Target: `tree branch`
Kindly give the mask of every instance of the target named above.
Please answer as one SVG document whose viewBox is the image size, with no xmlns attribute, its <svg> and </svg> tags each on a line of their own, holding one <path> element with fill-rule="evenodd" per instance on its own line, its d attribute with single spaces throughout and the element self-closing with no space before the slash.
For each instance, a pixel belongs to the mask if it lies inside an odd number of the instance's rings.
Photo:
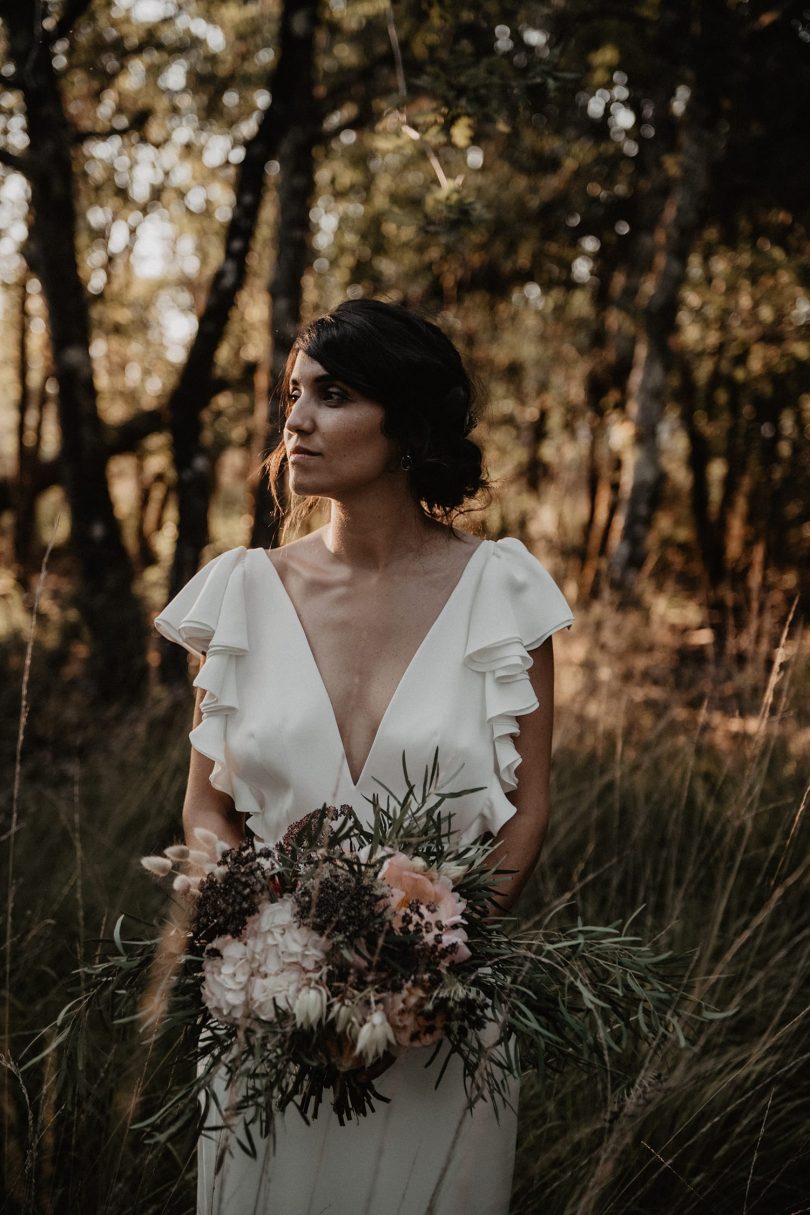
<svg viewBox="0 0 810 1215">
<path fill-rule="evenodd" d="M 52 41 L 56 41 L 67 36 L 71 31 L 76 22 L 81 18 L 90 7 L 92 0 L 65 0 L 62 14 L 52 34 Z"/>
<path fill-rule="evenodd" d="M 109 128 L 105 130 L 74 130 L 71 136 L 71 142 L 75 144 L 82 143 L 87 140 L 94 139 L 104 140 L 114 135 L 122 136 L 129 133 L 142 131 L 152 114 L 152 109 L 143 109 L 136 112 L 127 126 L 120 128 Z"/>
<path fill-rule="evenodd" d="M 235 202 L 226 233 L 222 259 L 213 277 L 186 360 L 167 402 L 177 479 L 178 535 L 169 588 L 173 595 L 197 569 L 200 552 L 207 539 L 207 518 L 210 477 L 210 456 L 200 447 L 200 414 L 211 398 L 214 361 L 236 297 L 244 282 L 248 255 L 266 183 L 265 164 L 276 155 L 300 110 L 302 85 L 312 55 L 319 0 L 285 0 L 281 15 L 277 64 L 268 85 L 273 100 L 262 116 L 255 134 L 244 145 L 245 152 L 234 183 Z"/>
<path fill-rule="evenodd" d="M 107 458 L 136 450 L 139 443 L 148 436 L 163 429 L 165 425 L 165 416 L 162 409 L 143 409 L 119 425 L 102 425 L 102 434 Z M 32 471 L 33 491 L 36 496 L 61 481 L 62 471 L 61 455 L 37 463 Z M 15 500 L 16 478 L 3 476 L 0 480 L 0 511 L 12 508 Z"/>
<path fill-rule="evenodd" d="M 35 163 L 34 159 L 31 155 L 19 156 L 1 147 L 0 148 L 0 163 L 6 166 L 22 173 L 27 176 L 31 176 L 35 169 Z"/>
</svg>

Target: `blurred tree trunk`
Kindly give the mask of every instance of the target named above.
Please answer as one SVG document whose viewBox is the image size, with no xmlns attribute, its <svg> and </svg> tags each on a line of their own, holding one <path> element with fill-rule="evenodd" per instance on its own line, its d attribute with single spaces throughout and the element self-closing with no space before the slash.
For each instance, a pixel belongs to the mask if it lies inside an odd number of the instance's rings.
<svg viewBox="0 0 810 1215">
<path fill-rule="evenodd" d="M 755 639 L 768 564 L 784 520 L 780 514 L 781 499 L 774 492 L 780 469 L 778 457 L 780 399 L 774 394 L 751 393 L 745 377 L 746 348 L 730 359 L 722 347 L 716 353 L 709 380 L 699 388 L 687 359 L 681 356 L 678 362 L 682 420 L 689 442 L 688 458 L 691 475 L 691 502 L 697 544 L 704 576 L 706 609 L 717 655 L 748 654 Z M 712 417 L 713 405 L 721 397 L 723 401 L 723 415 Z M 714 463 L 711 478 L 715 485 L 714 508 L 710 491 L 710 465 Z"/>
<path fill-rule="evenodd" d="M 156 563 L 158 559 L 153 542 L 153 538 L 162 526 L 170 492 L 169 480 L 162 471 L 149 476 L 145 471 L 143 459 L 139 459 L 139 483 L 141 487 L 141 494 L 139 516 L 138 543 L 139 560 L 141 568 L 147 567 Z"/>
<path fill-rule="evenodd" d="M 621 532 L 609 559 L 608 574 L 611 585 L 623 592 L 632 592 L 647 555 L 648 539 L 660 488 L 661 474 L 658 434 L 664 411 L 680 291 L 685 277 L 688 256 L 703 222 L 716 146 L 715 128 L 719 115 L 718 86 L 728 68 L 729 15 L 711 0 L 701 0 L 687 7 L 670 5 L 663 10 L 679 68 L 690 65 L 691 86 L 679 135 L 677 175 L 655 230 L 652 267 L 641 289 L 639 324 L 633 364 L 628 383 L 627 411 L 634 424 L 635 436 L 633 462 L 624 470 L 619 513 Z"/>
<path fill-rule="evenodd" d="M 635 426 L 635 451 L 630 483 L 624 485 L 621 536 L 610 560 L 609 573 L 612 586 L 625 590 L 632 587 L 646 557 L 648 537 L 659 490 L 661 476 L 658 434 L 666 399 L 667 378 L 671 360 L 670 343 L 675 327 L 679 293 L 684 279 L 688 252 L 700 225 L 708 181 L 709 155 L 705 134 L 695 129 L 684 132 L 679 179 L 664 209 L 655 237 L 656 253 L 646 290 L 647 300 L 643 308 L 640 330 L 637 338 L 633 366 L 628 383 L 628 412 Z"/>
<path fill-rule="evenodd" d="M 579 583 L 580 593 L 588 597 L 598 594 L 600 572 L 617 506 L 620 481 L 620 459 L 610 444 L 611 425 L 622 416 L 626 386 L 632 365 L 635 346 L 635 333 L 628 319 L 638 290 L 648 243 L 643 226 L 639 221 L 625 260 L 606 278 L 607 282 L 597 301 L 597 321 L 593 341 L 594 351 L 585 385 L 587 416 L 590 434 L 588 478 L 588 515 L 585 528 Z"/>
<path fill-rule="evenodd" d="M 13 497 L 14 519 L 14 556 L 18 580 L 26 586 L 26 574 L 30 566 L 36 502 L 36 473 L 41 447 L 43 415 L 47 399 L 45 384 L 47 376 L 43 376 L 38 387 L 35 405 L 30 402 L 27 385 L 28 373 L 27 339 L 28 334 L 26 275 L 23 280 L 19 296 L 20 326 L 18 348 L 19 388 L 18 411 L 18 453 L 16 482 Z"/>
<path fill-rule="evenodd" d="M 29 249 L 32 270 L 41 280 L 48 308 L 50 336 L 58 388 L 61 437 L 61 475 L 71 513 L 71 542 L 79 568 L 78 605 L 89 634 L 91 650 L 91 679 L 102 696 L 142 685 L 145 674 L 145 621 L 133 587 L 133 572 L 114 513 L 106 476 L 106 456 L 89 351 L 89 319 L 86 295 L 78 269 L 75 246 L 76 217 L 73 190 L 70 132 L 52 64 L 50 37 L 25 0 L 7 0 L 2 9 L 17 72 L 9 82 L 23 93 L 31 151 L 18 164 L 30 180 L 32 210 Z"/>
<path fill-rule="evenodd" d="M 312 57 L 299 80 L 299 95 L 295 121 L 281 148 L 280 167 L 277 255 L 270 286 L 271 324 L 269 348 L 269 378 L 267 399 L 263 409 L 261 400 L 257 418 L 263 445 L 261 456 L 271 453 L 280 440 L 283 428 L 282 405 L 279 394 L 281 377 L 300 324 L 303 275 L 310 261 L 309 212 L 314 184 L 313 152 L 321 132 L 321 113 L 312 90 Z M 283 515 L 273 504 L 266 475 L 261 475 L 256 485 L 251 543 L 254 547 L 273 547 L 278 544 Z"/>
<path fill-rule="evenodd" d="M 655 138 L 641 139 L 636 161 L 636 179 L 631 197 L 619 203 L 618 212 L 627 223 L 627 232 L 608 250 L 602 252 L 605 266 L 600 275 L 596 301 L 596 315 L 590 364 L 585 386 L 587 417 L 590 433 L 588 482 L 589 506 L 583 544 L 579 588 L 581 594 L 590 598 L 601 593 L 607 559 L 615 532 L 622 482 L 624 437 L 627 427 L 627 393 L 639 336 L 638 313 L 639 296 L 655 255 L 655 232 L 667 195 L 666 159 L 672 154 L 678 130 L 670 110 L 675 70 L 671 61 L 673 47 L 683 44 L 682 13 L 666 4 L 654 31 L 653 58 L 662 66 L 656 88 L 630 97 L 627 104 L 641 110 L 652 102 L 651 120 L 655 125 Z"/>
<path fill-rule="evenodd" d="M 208 541 L 208 512 L 212 475 L 210 455 L 201 445 L 201 413 L 212 397 L 214 361 L 233 305 L 244 280 L 247 257 L 266 183 L 265 164 L 276 155 L 295 118 L 302 74 L 307 78 L 310 73 L 318 0 L 286 0 L 281 17 L 278 66 L 268 86 L 273 98 L 254 137 L 248 142 L 236 183 L 234 208 L 226 236 L 224 257 L 214 277 L 190 352 L 168 405 L 174 455 L 178 512 L 178 534 L 170 577 L 169 597 L 173 597 L 197 570 L 202 549 Z M 168 679 L 182 679 L 187 668 L 184 654 L 179 648 L 163 642 L 161 669 Z"/>
<path fill-rule="evenodd" d="M 526 455 L 523 471 L 523 479 L 527 489 L 533 496 L 539 493 L 545 476 L 548 470 L 548 466 L 542 455 L 542 447 L 547 435 L 549 412 L 549 395 L 547 391 L 541 390 L 534 394 L 536 401 L 532 414 L 520 427 L 520 444 Z M 524 390 L 524 399 L 530 399 L 530 391 Z"/>
<path fill-rule="evenodd" d="M 700 392 L 687 359 L 681 356 L 678 361 L 681 416 L 689 442 L 688 458 L 691 476 L 690 496 L 697 543 L 705 580 L 705 598 L 708 622 L 713 632 L 716 652 L 725 651 L 728 632 L 725 587 L 727 569 L 725 538 L 727 502 L 714 515 L 711 509 L 709 480 L 710 452 L 708 441 L 697 420 L 698 411 L 708 412 L 707 407 L 718 386 L 717 363 L 706 387 Z M 725 485 L 731 484 L 738 471 L 727 464 Z"/>
</svg>

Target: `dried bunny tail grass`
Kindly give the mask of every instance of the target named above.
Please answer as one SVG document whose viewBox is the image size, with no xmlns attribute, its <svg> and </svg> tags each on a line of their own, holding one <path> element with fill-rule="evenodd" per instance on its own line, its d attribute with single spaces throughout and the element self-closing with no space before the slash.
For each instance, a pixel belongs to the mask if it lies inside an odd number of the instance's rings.
<svg viewBox="0 0 810 1215">
<path fill-rule="evenodd" d="M 194 829 L 193 833 L 198 841 L 211 853 L 216 852 L 217 846 L 220 842 L 215 833 L 205 828 L 199 827 Z"/>
<path fill-rule="evenodd" d="M 215 864 L 211 854 L 200 850 L 190 849 L 188 852 L 187 860 L 191 863 L 207 868 Z"/>
<path fill-rule="evenodd" d="M 149 872 L 158 877 L 163 877 L 168 875 L 173 870 L 172 861 L 166 857 L 160 856 L 147 856 L 141 858 L 141 865 Z"/>
<path fill-rule="evenodd" d="M 180 862 L 187 860 L 189 856 L 189 848 L 183 844 L 178 844 L 165 848 L 163 853 L 173 861 Z"/>
</svg>

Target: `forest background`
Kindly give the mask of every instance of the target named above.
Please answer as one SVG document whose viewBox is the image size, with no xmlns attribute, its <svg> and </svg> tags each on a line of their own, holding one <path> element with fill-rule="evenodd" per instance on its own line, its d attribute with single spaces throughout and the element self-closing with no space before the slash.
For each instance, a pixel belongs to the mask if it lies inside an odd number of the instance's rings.
<svg viewBox="0 0 810 1215">
<path fill-rule="evenodd" d="M 4 771 L 2 1121 L 8 1211 L 192 1211 L 193 1144 L 144 1145 L 133 1125 L 159 1090 L 168 1057 L 88 1021 L 84 1065 L 68 1084 L 32 1037 L 66 1002 L 75 966 L 89 961 L 121 911 L 161 914 L 136 862 L 177 835 L 192 706 L 185 654 L 152 636 L 148 620 L 206 559 L 231 546 L 278 544 L 280 530 L 258 468 L 279 434 L 275 386 L 298 324 L 348 297 L 398 300 L 432 315 L 457 342 L 483 389 L 482 437 L 496 494 L 463 525 L 521 537 L 550 568 L 576 610 L 576 627 L 559 639 L 553 828 L 539 872 L 520 906 L 525 923 L 558 905 L 605 924 L 638 912 L 637 929 L 689 954 L 700 992 L 733 1015 L 704 1027 L 685 1051 L 630 1060 L 624 1073 L 525 1082 L 514 1212 L 798 1212 L 810 1209 L 802 1180 L 808 1145 L 795 1076 L 808 1058 L 803 988 L 810 941 L 806 912 L 807 648 L 801 629 L 810 575 L 809 205 L 810 10 L 759 0 L 556 0 L 552 3 L 332 0 L 0 0 L 0 656 Z"/>
</svg>

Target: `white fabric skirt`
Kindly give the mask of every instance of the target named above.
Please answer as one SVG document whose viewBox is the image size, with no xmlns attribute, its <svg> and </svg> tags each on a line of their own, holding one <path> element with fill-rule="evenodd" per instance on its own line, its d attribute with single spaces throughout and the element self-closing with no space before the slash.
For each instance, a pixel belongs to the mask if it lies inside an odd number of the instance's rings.
<svg viewBox="0 0 810 1215">
<path fill-rule="evenodd" d="M 444 1055 L 425 1068 L 434 1048 L 406 1051 L 376 1082 L 375 1087 L 391 1101 L 376 1103 L 374 1114 L 340 1125 L 326 1096 L 318 1115 L 308 1126 L 293 1107 L 275 1119 L 275 1135 L 263 1140 L 254 1133 L 258 1154 L 252 1159 L 235 1143 L 233 1132 L 219 1131 L 202 1135 L 198 1146 L 198 1215 L 508 1215 L 514 1161 L 519 1081 L 512 1081 L 509 1094 L 512 1110 L 499 1104 L 497 1120 L 490 1100 L 479 1100 L 470 1113 L 463 1087 L 461 1061 L 452 1057 L 438 1088 L 434 1087 Z"/>
</svg>

